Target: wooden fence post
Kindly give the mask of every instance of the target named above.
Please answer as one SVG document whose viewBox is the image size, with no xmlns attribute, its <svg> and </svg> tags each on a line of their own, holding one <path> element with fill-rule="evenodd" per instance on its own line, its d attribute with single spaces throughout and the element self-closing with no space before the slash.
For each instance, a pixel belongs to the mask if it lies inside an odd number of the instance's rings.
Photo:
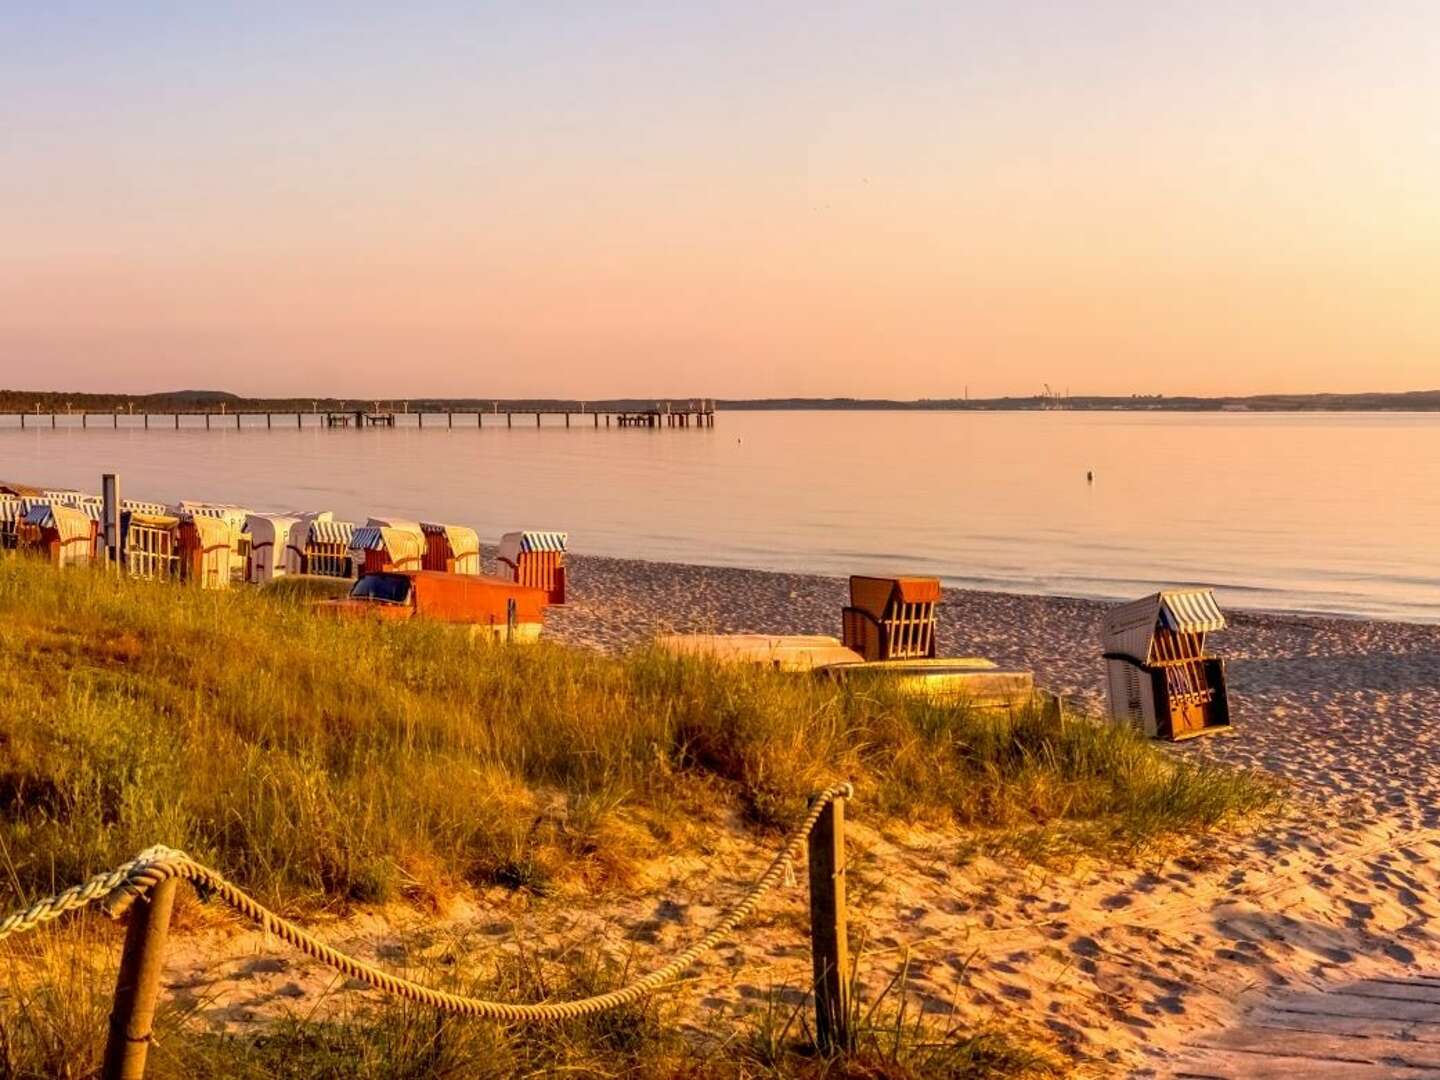
<svg viewBox="0 0 1440 1080">
<path fill-rule="evenodd" d="M 844 819 L 845 798 L 837 795 L 822 811 L 808 839 L 809 884 L 817 1043 L 821 1054 L 847 1053 L 853 1048 L 850 1030 L 850 968 L 848 953 L 845 874 Z"/>
<path fill-rule="evenodd" d="M 178 879 L 170 878 L 153 887 L 148 896 L 137 898 L 131 909 L 115 991 L 102 1071 L 103 1080 L 143 1080 L 163 965 L 163 956 Z"/>
</svg>

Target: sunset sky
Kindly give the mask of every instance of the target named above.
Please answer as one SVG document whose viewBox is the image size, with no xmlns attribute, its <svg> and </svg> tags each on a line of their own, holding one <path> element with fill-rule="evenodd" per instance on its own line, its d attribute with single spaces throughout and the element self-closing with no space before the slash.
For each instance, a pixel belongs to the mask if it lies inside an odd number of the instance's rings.
<svg viewBox="0 0 1440 1080">
<path fill-rule="evenodd" d="M 1228 393 L 1440 388 L 1440 5 L 1430 0 L 1241 2 L 645 3 L 67 3 L 9 5 L 0 24 L 0 387 L 143 392 L 198 386 L 261 395 L 879 395 L 899 397 L 1035 393 L 1044 382 L 1079 393 Z"/>
</svg>

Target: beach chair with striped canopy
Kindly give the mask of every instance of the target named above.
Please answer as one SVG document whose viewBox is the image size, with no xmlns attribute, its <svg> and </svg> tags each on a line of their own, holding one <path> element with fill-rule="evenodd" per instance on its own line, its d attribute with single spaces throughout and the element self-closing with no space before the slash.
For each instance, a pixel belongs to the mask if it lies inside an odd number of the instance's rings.
<svg viewBox="0 0 1440 1080">
<path fill-rule="evenodd" d="M 915 577 L 872 577 L 855 575 L 850 578 L 850 605 L 842 609 L 842 642 L 867 661 L 881 661 L 934 658 L 936 654 L 936 606 L 940 597 L 939 579 Z"/>
<path fill-rule="evenodd" d="M 1162 591 L 1110 610 L 1104 620 L 1103 641 L 1111 714 L 1114 721 L 1132 724 L 1151 737 L 1177 740 L 1230 729 L 1231 721 L 1223 659 L 1206 654 L 1207 634 L 1225 628 L 1225 620 L 1210 589 L 1179 589 Z"/>
<path fill-rule="evenodd" d="M 356 565 L 350 549 L 356 528 L 353 523 L 328 519 L 311 520 L 304 541 L 304 572 L 308 574 L 342 578 L 355 577 Z"/>
<path fill-rule="evenodd" d="M 546 591 L 551 605 L 565 604 L 567 580 L 567 532 L 528 530 L 507 533 L 502 537 L 497 557 L 497 573 L 523 585 L 540 588 Z"/>
<path fill-rule="evenodd" d="M 17 537 L 17 528 L 23 516 L 22 500 L 17 496 L 6 493 L 0 493 L 0 550 L 12 550 L 16 547 Z"/>
<path fill-rule="evenodd" d="M 417 522 L 370 518 L 366 525 L 354 530 L 351 538 L 349 552 L 360 574 L 422 569 L 426 545 L 424 534 Z"/>
</svg>

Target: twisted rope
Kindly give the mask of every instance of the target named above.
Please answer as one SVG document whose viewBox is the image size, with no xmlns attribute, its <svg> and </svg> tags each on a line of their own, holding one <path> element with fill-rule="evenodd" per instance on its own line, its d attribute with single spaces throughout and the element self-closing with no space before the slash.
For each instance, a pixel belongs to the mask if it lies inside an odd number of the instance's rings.
<svg viewBox="0 0 1440 1080">
<path fill-rule="evenodd" d="M 181 852 L 162 847 L 152 848 L 122 866 L 0 921 L 0 941 L 103 898 L 105 911 L 118 918 L 134 900 L 167 879 L 184 879 L 203 892 L 217 897 L 239 913 L 308 956 L 365 985 L 403 999 L 457 1015 L 510 1022 L 567 1020 L 590 1016 L 640 1000 L 674 978 L 727 937 L 757 907 L 762 897 L 785 877 L 826 806 L 838 798 L 849 798 L 854 793 L 850 783 L 830 787 L 814 797 L 807 813 L 758 879 L 712 930 L 659 969 L 625 987 L 603 994 L 560 1003 L 518 1004 L 485 1000 L 438 990 L 389 973 L 335 949 L 271 911 L 214 871 Z"/>
<path fill-rule="evenodd" d="M 97 874 L 82 884 L 71 887 L 59 893 L 36 902 L 27 908 L 13 913 L 0 920 L 0 942 L 11 936 L 30 931 L 65 914 L 85 907 L 114 893 L 125 886 L 140 869 L 159 859 L 183 854 L 164 847 L 154 847 L 110 871 Z"/>
</svg>

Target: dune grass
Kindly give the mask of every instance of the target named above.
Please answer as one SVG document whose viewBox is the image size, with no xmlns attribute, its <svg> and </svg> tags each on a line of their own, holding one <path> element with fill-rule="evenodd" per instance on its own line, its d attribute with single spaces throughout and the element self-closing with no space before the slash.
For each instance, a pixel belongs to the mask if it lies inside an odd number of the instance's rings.
<svg viewBox="0 0 1440 1080">
<path fill-rule="evenodd" d="M 524 649 L 477 645 L 447 626 L 342 622 L 314 616 L 302 590 L 203 592 L 0 557 L 0 912 L 79 880 L 157 842 L 184 849 L 269 903 L 291 913 L 395 899 L 424 905 L 476 886 L 581 893 L 623 890 L 649 853 L 702 847 L 706 834 L 741 819 L 765 843 L 801 814 L 809 793 L 841 778 L 857 784 L 856 816 L 952 829 L 979 848 L 1031 859 L 1059 849 L 1125 855 L 1197 836 L 1276 805 L 1278 788 L 1256 776 L 1173 757 L 1126 730 L 1079 719 L 1059 726 L 1029 711 L 1006 717 L 752 669 L 738 669 L 641 650 L 621 658 L 547 645 Z M 535 1033 L 445 1022 L 413 1010 L 390 1009 L 361 1021 L 276 1027 L 259 1040 L 172 1039 L 155 1075 L 416 1076 L 543 1074 L 810 1077 L 1048 1075 L 1044 1059 L 999 1036 L 868 1025 L 863 1054 L 844 1067 L 809 1056 L 794 1019 L 728 1035 L 719 1058 L 676 1036 L 659 1014 L 641 1009 L 620 1032 L 603 1022 Z M 20 957 L 24 985 L 0 990 L 0 1076 L 54 1075 L 57 1061 L 91 1061 L 110 984 L 46 936 L 43 956 Z M 514 977 L 496 990 L 524 1000 L 535 985 Z M 512 1071 L 474 1072 L 475 1057 L 512 1064 Z M 596 969 L 573 977 L 597 986 L 613 974 Z"/>
<path fill-rule="evenodd" d="M 1034 712 L 1002 717 L 758 670 L 728 668 L 643 650 L 620 659 L 551 645 L 524 649 L 479 647 L 450 628 L 433 624 L 383 625 L 317 618 L 300 602 L 251 590 L 207 592 L 51 568 L 10 557 L 0 561 L 0 856 L 5 874 L 25 893 L 75 881 L 156 842 L 183 848 L 262 896 L 295 910 L 311 904 L 437 897 L 469 885 L 501 884 L 543 891 L 561 882 L 624 885 L 637 853 L 661 840 L 675 846 L 735 805 L 758 830 L 774 830 L 797 817 L 809 792 L 841 778 L 858 784 L 858 812 L 956 826 L 998 843 L 1044 830 L 1105 851 L 1133 850 L 1211 829 L 1274 803 L 1276 788 L 1256 776 L 1177 759 L 1121 728 L 1080 722 L 1054 726 Z"/>
</svg>

